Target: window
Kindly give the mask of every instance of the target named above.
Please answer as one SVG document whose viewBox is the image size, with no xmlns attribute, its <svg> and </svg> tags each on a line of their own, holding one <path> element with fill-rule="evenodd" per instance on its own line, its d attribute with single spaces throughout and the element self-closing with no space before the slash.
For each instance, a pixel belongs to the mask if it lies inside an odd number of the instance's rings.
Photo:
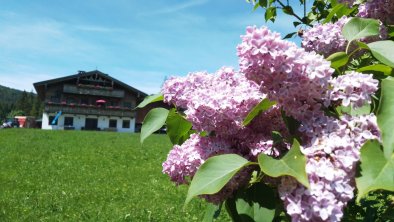
<svg viewBox="0 0 394 222">
<path fill-rule="evenodd" d="M 50 101 L 51 102 L 56 103 L 60 103 L 60 98 L 55 96 L 51 96 Z"/>
<path fill-rule="evenodd" d="M 110 120 L 109 121 L 109 128 L 116 128 L 117 126 L 117 120 L 112 119 Z"/>
<path fill-rule="evenodd" d="M 132 108 L 131 103 L 129 102 L 124 102 L 123 105 L 123 107 L 128 108 Z"/>
<path fill-rule="evenodd" d="M 73 117 L 65 117 L 64 122 L 64 126 L 73 126 Z"/>
<path fill-rule="evenodd" d="M 53 124 L 52 123 L 55 117 L 56 116 L 49 116 L 49 118 L 48 125 L 57 125 L 58 123 L 57 119 L 56 122 Z"/>
<path fill-rule="evenodd" d="M 123 128 L 130 128 L 130 120 L 123 120 L 122 127 Z"/>
<path fill-rule="evenodd" d="M 89 104 L 89 100 L 86 98 L 82 98 L 81 100 L 81 104 L 88 105 Z"/>
</svg>

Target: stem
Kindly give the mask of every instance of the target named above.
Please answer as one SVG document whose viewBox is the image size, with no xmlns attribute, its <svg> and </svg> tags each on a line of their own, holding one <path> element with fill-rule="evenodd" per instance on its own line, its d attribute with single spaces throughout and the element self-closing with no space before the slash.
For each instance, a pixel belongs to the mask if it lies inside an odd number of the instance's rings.
<svg viewBox="0 0 394 222">
<path fill-rule="evenodd" d="M 346 47 L 345 53 L 348 54 L 349 54 L 349 49 L 351 44 L 353 40 L 349 42 Z"/>
<path fill-rule="evenodd" d="M 308 0 L 304 0 L 303 2 L 304 8 L 304 17 L 306 17 L 306 1 Z"/>
<path fill-rule="evenodd" d="M 292 11 L 291 15 L 298 19 L 300 21 L 304 24 L 310 27 L 311 27 L 313 26 L 309 24 L 305 24 L 301 17 L 300 17 L 296 14 L 295 14 L 293 10 Z M 280 1 L 282 0 L 277 0 L 277 2 L 284 8 L 287 6 L 285 5 Z"/>
<path fill-rule="evenodd" d="M 358 48 L 356 49 L 352 52 L 349 54 L 349 61 L 350 59 L 354 54 L 362 49 L 363 48 Z"/>
</svg>

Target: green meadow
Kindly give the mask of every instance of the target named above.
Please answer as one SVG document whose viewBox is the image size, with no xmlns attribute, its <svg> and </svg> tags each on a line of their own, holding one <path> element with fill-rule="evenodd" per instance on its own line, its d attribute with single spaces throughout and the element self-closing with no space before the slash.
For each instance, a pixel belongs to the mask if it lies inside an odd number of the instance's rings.
<svg viewBox="0 0 394 222">
<path fill-rule="evenodd" d="M 172 145 L 165 135 L 153 135 L 142 147 L 139 142 L 139 134 L 113 133 L 107 132 L 67 131 L 50 131 L 26 129 L 5 129 L 0 131 L 0 221 L 201 221 L 205 207 L 205 202 L 196 199 L 183 211 L 183 205 L 188 188 L 183 186 L 177 187 L 167 177 L 161 173 L 161 165 Z M 227 221 L 226 213 L 222 212 L 219 221 Z"/>
</svg>

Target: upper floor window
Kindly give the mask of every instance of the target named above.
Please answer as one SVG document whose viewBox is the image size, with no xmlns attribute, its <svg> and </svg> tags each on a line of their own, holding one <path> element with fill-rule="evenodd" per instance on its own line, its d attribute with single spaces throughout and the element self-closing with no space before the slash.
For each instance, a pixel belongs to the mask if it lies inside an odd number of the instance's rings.
<svg viewBox="0 0 394 222">
<path fill-rule="evenodd" d="M 128 108 L 132 108 L 132 106 L 131 102 L 124 102 L 123 105 L 123 107 Z"/>
</svg>

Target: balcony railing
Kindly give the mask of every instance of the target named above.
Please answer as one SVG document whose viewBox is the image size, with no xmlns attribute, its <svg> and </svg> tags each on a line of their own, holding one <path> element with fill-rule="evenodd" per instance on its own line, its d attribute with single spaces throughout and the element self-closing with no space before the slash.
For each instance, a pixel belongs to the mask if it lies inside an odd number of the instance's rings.
<svg viewBox="0 0 394 222">
<path fill-rule="evenodd" d="M 84 95 L 88 95 L 101 96 L 110 97 L 123 98 L 125 94 L 124 90 L 114 89 L 110 89 L 101 87 L 97 87 L 97 88 L 93 86 L 91 87 L 82 86 L 80 87 L 76 85 L 65 84 L 63 87 L 63 91 L 64 93 L 68 93 Z"/>
<path fill-rule="evenodd" d="M 62 104 L 46 103 L 45 106 L 44 111 L 48 113 L 55 113 L 61 110 L 63 114 L 71 114 L 92 115 L 107 116 L 126 117 L 130 117 L 134 118 L 135 116 L 135 112 L 128 108 L 113 108 L 94 106 L 84 105 Z"/>
</svg>

